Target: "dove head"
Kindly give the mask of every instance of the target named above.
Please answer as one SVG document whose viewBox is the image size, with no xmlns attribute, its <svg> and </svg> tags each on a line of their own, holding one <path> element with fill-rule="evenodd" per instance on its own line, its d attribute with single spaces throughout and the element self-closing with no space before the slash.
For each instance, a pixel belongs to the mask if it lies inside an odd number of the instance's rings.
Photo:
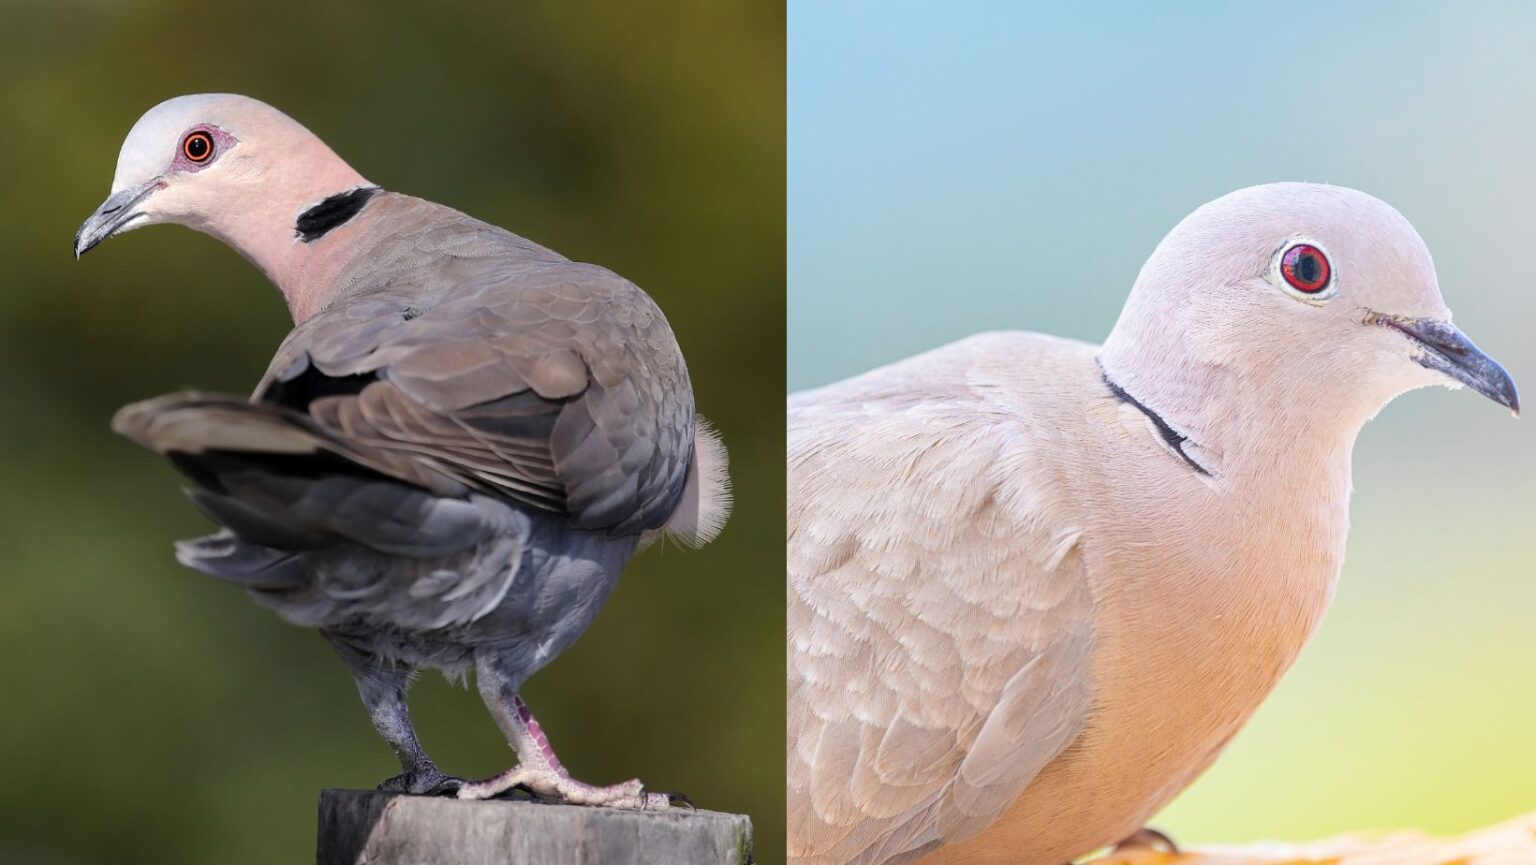
<svg viewBox="0 0 1536 865">
<path fill-rule="evenodd" d="M 111 236 L 143 226 L 166 222 L 184 225 L 220 238 L 262 269 L 282 289 L 292 308 L 316 253 L 314 229 L 316 208 L 320 208 L 320 229 L 347 210 L 348 196 L 360 206 L 373 187 L 306 128 L 274 108 L 251 98 L 226 94 L 202 94 L 172 98 L 147 111 L 130 130 L 119 154 L 110 196 L 80 227 L 73 244 L 77 258 Z"/>
<path fill-rule="evenodd" d="M 1518 396 L 1512 378 L 1451 324 L 1428 249 L 1408 221 L 1386 203 L 1354 190 L 1324 185 L 1289 183 L 1246 188 L 1208 203 L 1183 220 L 1159 245 L 1141 271 L 1123 311 L 1098 358 L 1106 378 L 1133 399 L 1167 419 L 1178 433 L 1215 442 L 1235 424 L 1263 434 L 1322 436 L 1339 432 L 1348 439 L 1394 396 L 1427 385 L 1466 386 L 1517 412 Z"/>
</svg>

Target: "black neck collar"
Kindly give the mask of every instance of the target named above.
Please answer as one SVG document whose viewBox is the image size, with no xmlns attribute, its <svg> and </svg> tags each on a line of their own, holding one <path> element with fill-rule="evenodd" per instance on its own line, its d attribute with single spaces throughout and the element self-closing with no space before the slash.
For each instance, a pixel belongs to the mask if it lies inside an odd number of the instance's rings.
<svg viewBox="0 0 1536 865">
<path fill-rule="evenodd" d="M 349 221 L 361 211 L 371 198 L 382 191 L 378 186 L 364 186 L 347 190 L 330 196 L 300 213 L 295 223 L 295 236 L 304 243 L 310 243 Z"/>
<path fill-rule="evenodd" d="M 1158 431 L 1162 439 L 1198 474 L 1209 477 L 1211 472 L 1196 461 L 1184 450 L 1184 446 L 1190 439 L 1172 428 L 1164 419 L 1153 410 L 1133 397 L 1110 378 L 1109 374 L 1101 368 L 1101 375 L 1106 386 L 1116 398 L 1135 408 L 1150 419 Z"/>
</svg>

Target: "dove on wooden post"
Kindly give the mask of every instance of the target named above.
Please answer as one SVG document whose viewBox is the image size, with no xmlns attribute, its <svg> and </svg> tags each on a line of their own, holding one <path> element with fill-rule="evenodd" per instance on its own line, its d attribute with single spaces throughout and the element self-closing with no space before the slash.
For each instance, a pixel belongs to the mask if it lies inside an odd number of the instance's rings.
<svg viewBox="0 0 1536 865">
<path fill-rule="evenodd" d="M 1344 551 L 1352 446 L 1362 425 L 1396 395 L 1426 385 L 1466 386 L 1516 411 L 1514 381 L 1451 324 L 1427 249 L 1407 221 L 1392 208 L 1356 190 L 1283 183 L 1246 189 L 1204 205 L 1173 230 L 1149 258 L 1103 347 L 1029 333 L 984 334 L 788 399 L 788 796 L 790 861 L 804 865 L 907 862 L 1059 865 L 1131 834 L 1208 766 L 1288 668 L 1331 599 Z"/>
<path fill-rule="evenodd" d="M 484 799 L 517 785 L 562 802 L 632 808 L 667 808 L 671 799 L 634 781 L 602 788 L 570 779 L 518 692 L 523 682 L 578 638 L 604 604 L 626 562 L 646 541 L 665 534 L 698 546 L 719 532 L 729 507 L 724 449 L 696 412 L 684 358 L 662 313 L 642 290 L 606 269 L 573 260 L 447 207 L 373 186 L 309 131 L 272 107 L 245 97 L 215 94 L 174 98 L 146 112 L 123 143 L 110 196 L 75 235 L 77 257 L 117 233 L 154 223 L 179 223 L 218 237 L 261 268 L 280 290 L 296 323 L 250 399 L 187 392 L 123 408 L 113 428 L 170 460 L 188 479 L 191 500 L 223 527 L 217 534 L 177 545 L 180 562 L 236 584 L 289 621 L 320 630 L 351 669 L 374 725 L 396 752 L 403 770 L 384 789 Z M 471 784 L 441 773 L 418 743 L 405 705 L 410 682 L 421 667 L 461 676 L 474 669 L 479 691 L 518 756 L 515 768 Z"/>
</svg>

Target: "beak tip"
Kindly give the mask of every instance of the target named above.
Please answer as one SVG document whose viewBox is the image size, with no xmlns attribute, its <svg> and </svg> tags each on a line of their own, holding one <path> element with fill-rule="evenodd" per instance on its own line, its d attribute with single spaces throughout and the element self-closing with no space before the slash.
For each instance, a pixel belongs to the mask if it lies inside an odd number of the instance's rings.
<svg viewBox="0 0 1536 865">
<path fill-rule="evenodd" d="M 90 226 L 90 221 L 86 221 L 76 233 L 72 242 L 72 253 L 77 261 L 87 252 L 94 248 L 101 240 L 88 237 L 87 230 Z"/>
<path fill-rule="evenodd" d="M 77 260 L 109 237 L 132 228 L 137 221 L 147 214 L 135 206 L 165 185 L 159 177 L 143 184 L 118 190 L 108 197 L 79 228 L 74 236 L 73 251 Z"/>
<path fill-rule="evenodd" d="M 1519 417 L 1520 404 L 1517 386 L 1503 366 L 1483 352 L 1463 333 L 1447 321 L 1429 318 L 1412 319 L 1392 316 L 1378 316 L 1368 320 L 1398 330 L 1423 350 L 1412 358 L 1419 365 L 1447 376 L 1493 401 L 1510 409 L 1513 416 Z"/>
<path fill-rule="evenodd" d="M 1514 381 L 1502 367 L 1497 367 L 1503 380 L 1502 386 L 1497 388 L 1495 399 L 1509 408 L 1513 417 L 1518 418 L 1520 414 L 1520 400 L 1519 393 Z"/>
</svg>

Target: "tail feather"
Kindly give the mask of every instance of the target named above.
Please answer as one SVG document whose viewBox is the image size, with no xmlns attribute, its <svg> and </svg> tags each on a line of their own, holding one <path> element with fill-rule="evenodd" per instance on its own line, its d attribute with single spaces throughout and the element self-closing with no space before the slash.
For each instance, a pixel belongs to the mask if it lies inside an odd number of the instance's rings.
<svg viewBox="0 0 1536 865">
<path fill-rule="evenodd" d="M 176 542 L 176 559 L 185 566 L 251 589 L 266 591 L 282 591 L 302 588 L 310 581 L 309 573 L 295 553 L 244 542 L 227 528 L 215 534 L 197 539 Z"/>
<path fill-rule="evenodd" d="M 168 458 L 197 483 L 207 480 L 196 475 L 205 459 L 260 461 L 282 472 L 298 469 L 365 472 L 428 489 L 441 495 L 459 495 L 464 487 L 415 460 L 393 454 L 364 449 L 324 429 L 305 414 L 272 403 L 253 403 L 234 396 L 189 391 L 157 397 L 127 406 L 114 415 L 112 429 L 145 448 Z"/>
<path fill-rule="evenodd" d="M 253 404 L 231 397 L 186 393 L 152 400 L 123 409 L 114 421 L 114 429 L 170 461 L 189 480 L 188 495 L 197 506 L 223 527 L 216 534 L 177 544 L 176 557 L 185 566 L 241 586 L 288 621 L 311 627 L 366 620 L 386 629 L 423 630 L 465 626 L 492 614 L 507 596 L 533 540 L 535 525 L 514 506 L 468 490 L 416 461 L 400 454 L 375 454 L 315 424 L 308 416 L 277 405 Z"/>
<path fill-rule="evenodd" d="M 187 494 L 192 503 L 210 519 L 233 530 L 241 537 L 252 542 L 287 550 L 318 549 L 326 544 L 327 538 L 289 519 L 280 511 L 274 514 L 244 503 L 236 498 L 202 489 L 188 489 Z"/>
<path fill-rule="evenodd" d="M 154 399 L 124 408 L 113 421 L 115 430 L 166 458 L 191 482 L 188 493 L 195 505 L 241 540 L 281 551 L 315 550 L 350 541 L 381 553 L 418 559 L 454 555 L 502 529 L 501 524 L 467 496 L 465 488 L 401 454 L 373 454 L 320 427 L 307 416 L 281 406 L 249 402 L 226 396 L 184 393 Z M 197 569 L 236 567 L 228 549 L 212 544 L 188 548 Z"/>
<path fill-rule="evenodd" d="M 696 416 L 693 462 L 690 466 L 682 496 L 674 512 L 660 529 L 646 533 L 641 542 L 648 545 L 664 535 L 690 548 L 701 547 L 713 540 L 723 529 L 732 508 L 728 454 L 719 434 L 703 416 Z"/>
<path fill-rule="evenodd" d="M 252 403 L 230 396 L 188 391 L 134 403 L 118 411 L 112 422 L 113 430 L 146 448 L 162 455 L 174 452 L 199 453 L 214 450 L 279 454 L 304 454 L 329 449 L 334 443 L 298 413 L 273 405 Z"/>
</svg>

